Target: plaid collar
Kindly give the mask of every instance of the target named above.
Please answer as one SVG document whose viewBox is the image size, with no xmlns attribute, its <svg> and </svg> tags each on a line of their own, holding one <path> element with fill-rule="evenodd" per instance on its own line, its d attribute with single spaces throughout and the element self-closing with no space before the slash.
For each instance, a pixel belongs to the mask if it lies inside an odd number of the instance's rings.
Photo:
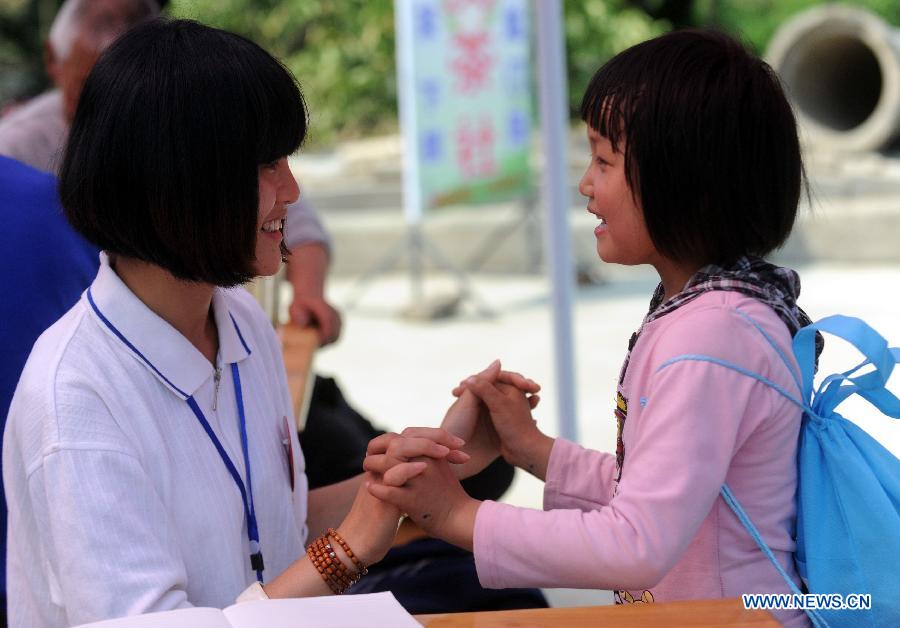
<svg viewBox="0 0 900 628">
<path fill-rule="evenodd" d="M 707 265 L 698 270 L 689 280 L 681 291 L 663 303 L 665 293 L 661 282 L 657 287 L 651 300 L 649 309 L 642 326 L 675 310 L 704 293 L 716 290 L 736 291 L 756 299 L 770 306 L 787 326 L 792 336 L 802 327 L 811 324 L 811 320 L 796 302 L 800 292 L 800 280 L 798 274 L 792 269 L 776 266 L 757 257 L 743 256 L 730 266 Z"/>
<path fill-rule="evenodd" d="M 651 299 L 648 313 L 645 317 L 639 330 L 633 334 L 629 342 L 627 355 L 620 373 L 619 384 L 623 382 L 633 348 L 645 325 L 672 312 L 707 292 L 718 290 L 739 292 L 756 299 L 771 307 L 788 328 L 792 336 L 801 328 L 812 323 L 808 316 L 796 303 L 801 289 L 799 275 L 792 269 L 777 266 L 756 257 L 744 256 L 727 266 L 707 265 L 698 270 L 679 293 L 664 301 L 665 292 L 662 283 L 657 286 Z M 816 334 L 816 363 L 824 345 L 823 336 Z"/>
</svg>

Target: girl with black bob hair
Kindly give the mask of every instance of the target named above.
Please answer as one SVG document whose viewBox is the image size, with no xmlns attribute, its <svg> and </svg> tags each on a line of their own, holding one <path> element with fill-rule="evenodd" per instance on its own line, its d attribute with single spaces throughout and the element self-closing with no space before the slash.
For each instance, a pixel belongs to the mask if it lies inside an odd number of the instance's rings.
<svg viewBox="0 0 900 628">
<path fill-rule="evenodd" d="M 308 492 L 278 340 L 268 320 L 250 295 L 235 285 L 277 271 L 285 253 L 282 236 L 286 208 L 300 193 L 285 159 L 302 144 L 307 131 L 306 109 L 297 82 L 277 60 L 245 38 L 188 21 L 159 19 L 132 29 L 107 50 L 88 77 L 77 109 L 61 173 L 60 190 L 66 214 L 77 230 L 103 250 L 99 274 L 79 302 L 36 341 L 12 402 L 4 440 L 3 465 L 9 510 L 9 619 L 14 626 L 63 626 L 193 605 L 224 607 L 238 600 L 341 593 L 389 550 L 400 512 L 368 494 L 365 475 Z M 460 463 L 462 441 L 440 430 L 420 430 L 404 456 L 433 455 Z"/>
<path fill-rule="evenodd" d="M 457 414 L 443 426 L 466 439 L 470 469 L 498 455 L 545 481 L 544 512 L 473 499 L 467 496 L 444 461 L 428 461 L 426 471 L 411 478 L 395 454 L 404 437 L 390 434 L 371 444 L 364 468 L 383 476 L 369 491 L 401 509 L 433 536 L 473 549 L 480 582 L 487 587 L 567 587 L 612 589 L 618 603 L 737 597 L 744 593 L 790 593 L 787 585 L 718 493 L 726 481 L 790 578 L 800 584 L 793 560 L 797 478 L 796 458 L 801 411 L 769 387 L 720 364 L 737 364 L 798 395 L 798 383 L 777 352 L 792 357 L 791 336 L 811 321 L 796 303 L 800 287 L 798 274 L 760 259 L 785 242 L 793 225 L 804 182 L 797 130 L 792 110 L 772 69 L 731 37 L 715 31 L 675 31 L 626 49 L 600 68 L 588 86 L 581 106 L 591 153 L 579 190 L 587 199 L 587 211 L 599 219 L 594 230 L 598 256 L 608 263 L 652 265 L 661 277 L 644 320 L 629 342 L 613 405 L 599 412 L 617 421 L 615 454 L 596 451 L 542 433 L 533 419 L 528 395 L 538 389 L 496 383 L 498 364 L 460 384 L 458 404 L 484 403 L 491 421 L 454 422 L 467 415 Z M 807 622 L 801 611 L 780 611 L 777 619 L 792 626 Z"/>
</svg>

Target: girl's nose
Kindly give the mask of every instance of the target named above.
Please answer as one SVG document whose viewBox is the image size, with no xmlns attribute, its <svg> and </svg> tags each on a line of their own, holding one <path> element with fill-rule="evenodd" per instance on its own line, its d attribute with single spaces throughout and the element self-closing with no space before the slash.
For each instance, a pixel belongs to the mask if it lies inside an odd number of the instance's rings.
<svg viewBox="0 0 900 628">
<path fill-rule="evenodd" d="M 592 195 L 592 188 L 588 174 L 588 171 L 586 171 L 580 180 L 578 185 L 579 193 L 584 196 L 590 198 Z"/>
</svg>

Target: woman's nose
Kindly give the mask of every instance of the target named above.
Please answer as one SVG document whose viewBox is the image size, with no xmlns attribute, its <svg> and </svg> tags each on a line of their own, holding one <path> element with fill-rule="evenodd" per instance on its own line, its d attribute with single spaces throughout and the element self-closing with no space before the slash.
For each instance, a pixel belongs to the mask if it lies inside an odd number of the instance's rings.
<svg viewBox="0 0 900 628">
<path fill-rule="evenodd" d="M 279 186 L 284 204 L 291 204 L 297 201 L 300 195 L 300 188 L 298 183 L 287 163 L 287 160 L 284 160 L 281 175 L 281 185 Z"/>
</svg>

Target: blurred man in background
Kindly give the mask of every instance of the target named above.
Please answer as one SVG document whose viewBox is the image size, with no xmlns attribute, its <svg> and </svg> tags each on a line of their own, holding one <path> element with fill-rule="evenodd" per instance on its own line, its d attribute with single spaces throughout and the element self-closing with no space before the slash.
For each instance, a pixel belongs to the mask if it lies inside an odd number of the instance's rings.
<svg viewBox="0 0 900 628">
<path fill-rule="evenodd" d="M 55 87 L 17 108 L 0 120 L 0 155 L 5 155 L 43 171 L 56 173 L 82 87 L 87 76 L 102 51 L 119 35 L 139 22 L 156 16 L 168 0 L 66 0 L 55 17 L 45 47 L 45 64 L 47 72 Z"/>
</svg>

